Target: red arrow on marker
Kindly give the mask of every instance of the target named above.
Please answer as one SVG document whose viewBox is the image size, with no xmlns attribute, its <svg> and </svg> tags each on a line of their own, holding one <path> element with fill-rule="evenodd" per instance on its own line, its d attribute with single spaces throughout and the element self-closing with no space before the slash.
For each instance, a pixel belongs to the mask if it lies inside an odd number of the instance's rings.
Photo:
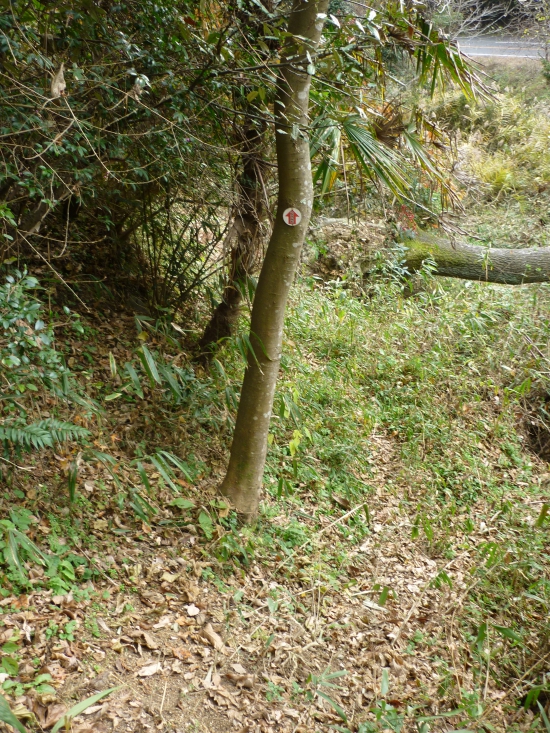
<svg viewBox="0 0 550 733">
<path fill-rule="evenodd" d="M 293 226 L 294 226 L 298 223 L 299 217 L 299 213 L 293 209 L 290 209 L 285 215 L 287 219 L 288 225 Z"/>
</svg>

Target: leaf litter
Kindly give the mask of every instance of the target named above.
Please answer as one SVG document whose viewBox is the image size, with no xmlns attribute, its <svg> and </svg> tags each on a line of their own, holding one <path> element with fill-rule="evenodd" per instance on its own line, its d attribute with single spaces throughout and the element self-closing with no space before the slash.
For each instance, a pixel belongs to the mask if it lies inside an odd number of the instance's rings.
<svg viewBox="0 0 550 733">
<path fill-rule="evenodd" d="M 293 731 L 326 730 L 340 722 L 334 704 L 351 719 L 379 696 L 384 684 L 390 684 L 392 705 L 399 708 L 417 700 L 419 685 L 426 695 L 437 701 L 442 676 L 433 663 L 434 649 L 410 654 L 410 639 L 429 632 L 441 652 L 445 645 L 458 660 L 461 645 L 453 630 L 451 610 L 459 604 L 466 588 L 472 553 L 465 551 L 444 565 L 455 583 L 436 587 L 432 583 L 441 571 L 441 564 L 420 551 L 404 524 L 397 499 L 382 494 L 371 510 L 380 528 L 358 547 L 350 549 L 348 559 L 359 582 L 333 593 L 320 576 L 310 573 L 308 579 L 256 564 L 225 594 L 200 577 L 192 586 L 197 605 L 188 603 L 185 587 L 174 593 L 160 591 L 163 573 L 154 578 L 139 576 L 137 594 L 116 594 L 110 583 L 99 581 L 86 587 L 91 598 L 80 600 L 43 591 L 2 600 L 3 639 L 25 635 L 32 643 L 20 648 L 19 680 L 49 676 L 45 693 L 31 688 L 18 695 L 14 709 L 23 722 L 37 721 L 45 731 L 52 728 L 67 712 L 70 700 L 80 696 L 80 690 L 103 688 L 114 682 L 122 689 L 103 704 L 90 707 L 82 719 L 75 717 L 74 730 L 84 733 L 91 718 L 93 730 L 131 731 L 169 725 L 184 731 L 189 715 L 207 730 Z M 294 693 L 289 681 L 305 688 L 309 674 L 320 675 L 327 669 L 345 672 L 337 689 L 327 692 L 331 704 L 318 695 L 312 702 Z M 150 561 L 143 557 L 143 539 L 137 544 L 142 566 L 158 562 L 169 569 L 172 546 L 160 551 L 154 537 L 149 537 Z M 54 624 L 62 628 L 69 621 L 77 621 L 78 633 L 73 640 L 48 639 L 45 632 Z M 94 634 L 86 624 L 94 598 L 103 599 Z M 337 525 L 326 533 L 326 544 L 337 538 Z M 382 604 L 376 587 L 392 589 Z M 472 670 L 459 668 L 462 684 L 466 684 Z M 499 707 L 498 691 L 489 685 L 488 693 Z M 272 591 L 277 590 L 278 604 L 270 607 L 268 600 Z M 237 592 L 243 595 L 238 605 L 232 599 Z M 39 659 L 39 665 L 26 666 L 27 661 Z"/>
<path fill-rule="evenodd" d="M 1 681 L 13 713 L 26 726 L 52 730 L 76 704 L 119 686 L 109 697 L 74 715 L 73 732 L 171 730 L 238 731 L 252 733 L 329 731 L 343 724 L 353 732 L 371 711 L 382 699 L 400 715 L 422 703 L 421 714 L 435 716 L 450 710 L 442 705 L 441 688 L 455 683 L 454 704 L 463 704 L 458 689 L 475 689 L 478 674 L 460 626 L 460 615 L 477 580 L 478 546 L 498 541 L 501 529 L 498 516 L 481 523 L 450 559 L 434 553 L 430 543 L 413 538 L 414 526 L 399 496 L 388 487 L 400 464 L 391 438 L 374 433 L 371 458 L 378 466 L 369 479 L 373 492 L 368 501 L 370 532 L 360 543 L 347 543 L 345 557 L 339 560 L 339 581 L 336 585 L 327 571 L 354 507 L 347 498 L 334 493 L 332 501 L 342 513 L 336 521 L 316 512 L 315 500 L 304 497 L 302 519 L 320 530 L 304 551 L 295 551 L 288 557 L 261 556 L 244 571 L 225 578 L 218 560 L 206 550 L 192 524 L 172 529 L 155 522 L 145 526 L 113 505 L 92 521 L 94 580 L 82 584 L 80 593 L 61 594 L 39 588 L 0 600 L 3 655 Z M 515 717 L 518 730 L 527 730 L 533 718 L 505 707 L 514 697 L 489 673 L 484 683 L 485 721 L 495 729 Z M 80 479 L 87 493 L 101 495 L 100 482 L 110 491 L 115 483 L 101 464 L 83 464 Z M 53 529 L 45 511 L 40 512 L 37 495 L 27 491 L 27 498 L 40 517 L 30 537 L 47 537 Z M 220 463 L 205 455 L 214 467 L 210 479 L 196 481 L 204 503 L 213 499 Z M 61 451 L 57 457 L 45 458 L 39 469 L 44 483 L 71 459 Z M 531 505 L 521 505 L 518 494 L 518 520 L 533 524 Z M 125 457 L 114 440 L 106 447 L 123 464 Z M 445 719 L 430 721 L 431 731 L 450 730 Z M 10 642 L 16 645 L 17 659 L 5 650 Z M 212 581 L 218 571 L 224 582 Z M 276 516 L 272 523 L 287 521 Z M 116 353 L 121 360 L 130 354 Z"/>
</svg>

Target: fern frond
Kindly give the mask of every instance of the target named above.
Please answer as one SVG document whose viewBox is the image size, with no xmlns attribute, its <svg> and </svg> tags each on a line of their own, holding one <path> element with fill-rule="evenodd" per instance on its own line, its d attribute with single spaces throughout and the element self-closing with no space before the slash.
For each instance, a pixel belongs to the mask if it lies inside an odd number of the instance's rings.
<svg viewBox="0 0 550 733">
<path fill-rule="evenodd" d="M 17 447 L 40 449 L 47 447 L 51 447 L 56 443 L 82 439 L 89 435 L 89 431 L 83 427 L 52 418 L 48 418 L 37 422 L 19 426 L 0 426 L 0 440 L 6 448 Z"/>
</svg>

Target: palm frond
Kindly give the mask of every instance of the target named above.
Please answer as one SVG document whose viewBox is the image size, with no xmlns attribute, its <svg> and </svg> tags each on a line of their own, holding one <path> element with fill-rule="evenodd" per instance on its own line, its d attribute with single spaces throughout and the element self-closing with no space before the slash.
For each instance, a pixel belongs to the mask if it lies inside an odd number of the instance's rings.
<svg viewBox="0 0 550 733">
<path fill-rule="evenodd" d="M 311 147 L 312 155 L 324 146 L 325 154 L 320 164 L 314 172 L 313 179 L 314 185 L 319 179 L 322 183 L 321 188 L 321 194 L 325 194 L 332 189 L 337 178 L 341 164 L 340 160 L 341 146 L 341 129 L 337 122 L 329 118 L 323 118 L 323 124 L 315 131 L 320 130 L 320 134 L 313 136 L 313 143 Z"/>
<path fill-rule="evenodd" d="M 346 118 L 342 124 L 342 128 L 349 142 L 350 147 L 357 162 L 371 177 L 379 180 L 397 197 L 406 196 L 411 187 L 411 180 L 407 170 L 407 164 L 403 157 L 377 140 L 375 136 L 364 121 L 357 114 Z"/>
</svg>

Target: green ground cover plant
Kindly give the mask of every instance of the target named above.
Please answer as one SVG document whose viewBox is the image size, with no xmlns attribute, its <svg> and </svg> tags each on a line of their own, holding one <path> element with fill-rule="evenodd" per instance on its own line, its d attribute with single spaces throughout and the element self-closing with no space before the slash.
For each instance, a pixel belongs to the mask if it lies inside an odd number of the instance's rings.
<svg viewBox="0 0 550 733">
<path fill-rule="evenodd" d="M 216 495 L 227 455 L 247 352 L 248 304 L 244 306 L 236 335 L 223 341 L 208 371 L 192 359 L 205 309 L 183 329 L 170 313 L 159 317 L 123 314 L 112 301 L 76 319 L 51 297 L 51 275 L 37 277 L 10 269 L 1 290 L 3 407 L 0 435 L 5 448 L 0 498 L 0 613 L 2 691 L 27 728 L 36 728 L 46 707 L 57 699 L 85 698 L 76 682 L 82 671 L 99 685 L 94 703 L 113 689 L 104 672 L 124 679 L 149 725 L 226 731 L 252 708 L 282 730 L 352 732 L 547 731 L 550 581 L 548 453 L 543 448 L 548 427 L 550 292 L 548 284 L 512 287 L 437 279 L 425 267 L 422 289 L 413 289 L 397 258 L 367 279 L 312 275 L 311 262 L 304 262 L 291 294 L 259 517 L 255 526 L 243 526 L 228 501 Z M 461 130 L 463 190 L 470 232 L 488 244 L 547 244 L 546 160 L 546 100 L 530 98 L 539 81 L 529 91 L 514 87 L 474 109 L 454 95 L 434 108 L 441 121 Z M 53 437 L 36 442 L 11 433 L 36 424 L 34 396 L 50 414 L 39 427 Z M 121 697 L 96 715 L 115 714 L 130 698 Z M 326 257 L 333 243 L 317 241 L 309 249 Z M 424 216 L 412 210 L 407 225 L 426 224 Z M 78 715 L 71 703 L 54 725 Z M 2 720 L 14 724 L 0 697 Z"/>
</svg>

